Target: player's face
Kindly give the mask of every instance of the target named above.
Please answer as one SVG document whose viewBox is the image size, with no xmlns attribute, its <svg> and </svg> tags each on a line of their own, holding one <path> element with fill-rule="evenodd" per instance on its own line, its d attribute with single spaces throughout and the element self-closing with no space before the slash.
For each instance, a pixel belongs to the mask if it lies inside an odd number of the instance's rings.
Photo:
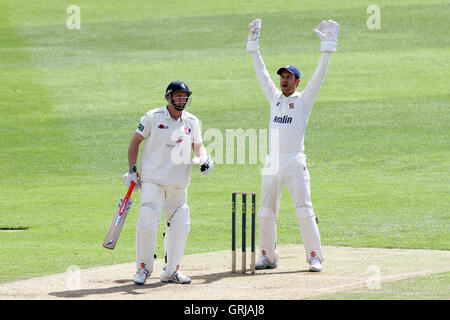
<svg viewBox="0 0 450 320">
<path fill-rule="evenodd" d="M 175 92 L 172 94 L 172 98 L 176 106 L 177 106 L 181 107 L 185 105 L 188 99 L 188 94 L 185 92 Z"/>
<path fill-rule="evenodd" d="M 297 87 L 300 82 L 300 79 L 297 79 L 294 74 L 291 73 L 285 70 L 280 74 L 280 87 L 282 92 L 286 97 L 289 96 L 294 93 Z"/>
</svg>

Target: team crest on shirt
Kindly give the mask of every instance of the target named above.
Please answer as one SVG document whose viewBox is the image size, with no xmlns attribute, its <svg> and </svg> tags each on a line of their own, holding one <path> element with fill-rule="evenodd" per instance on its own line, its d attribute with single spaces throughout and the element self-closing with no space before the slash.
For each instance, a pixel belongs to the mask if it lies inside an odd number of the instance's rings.
<svg viewBox="0 0 450 320">
<path fill-rule="evenodd" d="M 295 108 L 295 106 L 293 102 L 289 104 L 289 109 L 291 109 Z"/>
<path fill-rule="evenodd" d="M 277 108 L 278 107 L 280 106 L 280 102 L 279 100 L 276 104 Z"/>
<path fill-rule="evenodd" d="M 161 124 L 157 127 L 160 129 L 166 129 L 169 127 L 164 125 L 165 124 Z"/>
<path fill-rule="evenodd" d="M 184 127 L 184 131 L 188 136 L 190 134 L 191 130 L 190 128 L 186 127 Z"/>
</svg>

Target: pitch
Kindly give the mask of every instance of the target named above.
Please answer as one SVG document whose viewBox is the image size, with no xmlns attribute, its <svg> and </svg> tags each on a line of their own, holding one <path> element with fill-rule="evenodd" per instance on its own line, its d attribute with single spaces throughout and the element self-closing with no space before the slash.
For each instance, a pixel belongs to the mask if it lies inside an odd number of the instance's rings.
<svg viewBox="0 0 450 320">
<path fill-rule="evenodd" d="M 438 265 L 444 265 L 441 253 L 450 250 L 448 192 L 449 145 L 448 141 L 449 105 L 447 78 L 449 45 L 445 22 L 450 5 L 445 1 L 378 1 L 380 25 L 373 23 L 377 13 L 370 2 L 228 1 L 219 3 L 185 0 L 182 10 L 163 1 L 96 1 L 77 1 L 80 15 L 59 1 L 1 1 L 0 8 L 0 238 L 0 282 L 6 285 L 12 282 L 63 273 L 72 265 L 83 271 L 112 266 L 106 284 L 88 284 L 87 293 L 71 292 L 81 297 L 112 296 L 116 287 L 134 293 L 128 282 L 135 272 L 115 272 L 114 266 L 134 261 L 134 237 L 139 199 L 133 194 L 134 202 L 114 253 L 104 249 L 102 243 L 119 198 L 127 191 L 121 179 L 127 169 L 127 146 L 140 116 L 165 102 L 162 90 L 172 80 L 184 79 L 194 92 L 190 109 L 201 119 L 205 145 L 214 150 L 215 171 L 206 177 L 193 173 L 188 200 L 191 211 L 191 231 L 186 247 L 186 258 L 200 253 L 231 251 L 231 193 L 235 190 L 251 190 L 260 195 L 262 156 L 269 112 L 245 47 L 249 22 L 258 17 L 264 20 L 264 31 L 260 40 L 266 65 L 274 80 L 279 65 L 296 64 L 307 81 L 312 75 L 320 54 L 313 28 L 324 19 L 333 19 L 341 24 L 338 51 L 331 59 L 326 79 L 312 111 L 305 137 L 305 143 L 314 209 L 318 217 L 323 246 L 330 247 L 430 250 L 436 253 L 432 260 Z M 301 245 L 298 225 L 288 191 L 283 189 L 279 219 L 278 246 Z M 423 273 L 416 277 L 428 280 L 427 286 L 419 286 L 420 281 L 403 282 L 405 292 L 418 293 L 422 299 L 448 298 L 448 277 Z M 227 257 L 217 270 L 200 273 L 188 262 L 196 288 L 208 285 L 199 283 L 213 274 L 226 274 L 231 261 Z M 71 293 L 66 288 L 56 286 L 50 298 L 58 298 Z M 338 268 L 332 259 L 325 258 L 323 275 Z M 365 299 L 379 299 L 390 295 L 367 290 Z M 158 236 L 157 256 L 161 259 L 164 226 Z M 418 256 L 409 262 L 412 268 L 427 262 Z M 241 145 L 236 137 L 226 140 L 237 132 L 247 135 Z M 294 277 L 310 277 L 303 273 L 293 272 Z M 161 286 L 155 290 L 166 290 L 172 286 Z"/>
<path fill-rule="evenodd" d="M 135 285 L 129 275 L 135 268 L 134 263 L 129 263 L 83 270 L 68 269 L 65 273 L 0 285 L 0 294 L 3 299 L 75 299 L 106 300 L 110 299 L 183 300 L 256 300 L 329 299 L 341 299 L 345 293 L 356 299 L 370 293 L 375 295 L 388 292 L 392 299 L 414 299 L 421 298 L 403 289 L 393 290 L 389 283 L 412 278 L 431 275 L 448 271 L 450 264 L 450 253 L 446 251 L 388 249 L 340 247 L 325 246 L 328 268 L 322 273 L 311 273 L 307 271 L 307 265 L 303 261 L 303 247 L 298 245 L 283 245 L 279 249 L 281 255 L 279 268 L 270 270 L 259 271 L 252 276 L 249 269 L 247 275 L 232 273 L 229 265 L 230 255 L 229 251 L 189 255 L 185 257 L 185 271 L 192 275 L 192 283 L 188 285 L 167 284 L 160 282 L 158 273 L 164 262 L 160 259 L 155 262 L 156 271 L 147 281 L 146 285 L 141 287 Z M 433 260 L 437 253 L 440 257 L 441 264 L 436 264 Z M 117 274 L 116 279 L 111 279 L 110 274 Z M 411 267 L 411 261 L 417 262 Z M 448 291 L 445 298 L 449 298 Z"/>
</svg>

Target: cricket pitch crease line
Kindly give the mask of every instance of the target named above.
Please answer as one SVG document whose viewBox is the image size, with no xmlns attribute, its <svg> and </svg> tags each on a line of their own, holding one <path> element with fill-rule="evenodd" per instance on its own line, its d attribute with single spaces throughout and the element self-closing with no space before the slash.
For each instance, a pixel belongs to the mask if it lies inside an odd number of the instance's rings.
<svg viewBox="0 0 450 320">
<path fill-rule="evenodd" d="M 432 271 L 419 271 L 421 272 L 408 273 L 396 275 L 381 277 L 378 280 L 381 282 L 387 282 L 406 277 L 421 275 L 429 273 L 432 273 Z M 320 292 L 322 291 L 333 290 L 346 287 L 358 285 L 365 284 L 369 281 L 373 281 L 373 279 L 366 279 L 341 285 L 323 288 L 315 290 Z M 252 286 L 226 285 L 210 284 L 211 287 L 221 288 L 236 289 L 241 289 L 252 290 L 259 288 Z M 349 277 L 329 276 L 324 277 L 320 277 L 320 279 L 327 279 L 350 280 L 360 279 L 362 278 Z M 273 287 L 272 289 L 278 291 L 305 291 L 305 288 L 277 288 Z M 192 285 L 205 285 L 202 283 L 197 284 Z"/>
<path fill-rule="evenodd" d="M 63 278 L 67 278 L 69 272 L 70 273 L 79 273 L 80 278 L 81 277 L 88 274 L 93 273 L 100 272 L 109 271 L 117 269 L 122 270 L 128 267 L 127 264 L 119 264 L 115 265 L 103 266 L 86 269 L 74 269 L 74 271 L 68 271 L 61 273 L 51 275 L 47 275 L 42 277 L 32 278 L 22 280 L 18 280 L 17 282 L 24 281 L 34 280 L 42 278 L 42 279 L 47 278 L 52 278 L 56 279 Z M 133 272 L 133 266 L 131 266 L 129 271 Z M 73 265 L 76 267 L 78 266 Z"/>
<path fill-rule="evenodd" d="M 217 288 L 239 289 L 258 289 L 260 288 L 251 285 L 247 286 L 237 285 L 215 284 L 208 284 L 209 286 Z M 329 276 L 321 276 L 320 279 L 328 279 L 349 280 L 359 280 L 362 278 L 353 277 L 349 277 Z M 299 290 L 303 291 L 306 289 L 302 288 L 281 288 L 273 287 L 269 289 L 287 291 L 299 291 Z M 195 285 L 201 286 L 205 285 L 205 283 L 193 283 L 192 285 L 197 286 Z M 268 289 L 267 287 L 264 287 L 264 289 Z M 360 281 L 356 282 L 359 283 Z"/>
<path fill-rule="evenodd" d="M 434 273 L 431 271 L 419 271 L 421 272 L 408 273 L 402 274 L 382 277 L 375 279 L 371 278 L 351 283 L 343 284 L 341 285 L 324 288 L 318 289 L 315 291 L 322 291 L 333 290 L 350 286 L 360 285 L 369 283 L 367 282 L 376 280 L 382 282 L 387 282 L 406 277 L 407 278 L 413 276 L 423 275 L 429 273 Z M 300 289 L 291 289 L 294 290 L 302 290 Z"/>
</svg>

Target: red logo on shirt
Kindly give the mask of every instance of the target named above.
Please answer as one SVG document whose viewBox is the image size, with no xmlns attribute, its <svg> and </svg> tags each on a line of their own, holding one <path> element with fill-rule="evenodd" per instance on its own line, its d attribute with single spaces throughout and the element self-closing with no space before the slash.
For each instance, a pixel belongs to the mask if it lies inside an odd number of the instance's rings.
<svg viewBox="0 0 450 320">
<path fill-rule="evenodd" d="M 184 130 L 186 134 L 188 134 L 192 131 L 191 130 L 190 128 L 184 127 Z"/>
<path fill-rule="evenodd" d="M 177 138 L 179 139 L 175 142 L 179 144 L 180 143 L 183 141 L 181 137 L 179 138 Z"/>
<path fill-rule="evenodd" d="M 280 102 L 277 102 L 276 106 L 279 107 L 280 106 Z"/>
<path fill-rule="evenodd" d="M 294 103 L 290 103 L 289 105 L 289 109 L 291 109 L 295 108 L 295 107 Z"/>
<path fill-rule="evenodd" d="M 157 127 L 160 129 L 166 129 L 169 127 L 164 125 L 165 124 L 161 124 Z"/>
</svg>

